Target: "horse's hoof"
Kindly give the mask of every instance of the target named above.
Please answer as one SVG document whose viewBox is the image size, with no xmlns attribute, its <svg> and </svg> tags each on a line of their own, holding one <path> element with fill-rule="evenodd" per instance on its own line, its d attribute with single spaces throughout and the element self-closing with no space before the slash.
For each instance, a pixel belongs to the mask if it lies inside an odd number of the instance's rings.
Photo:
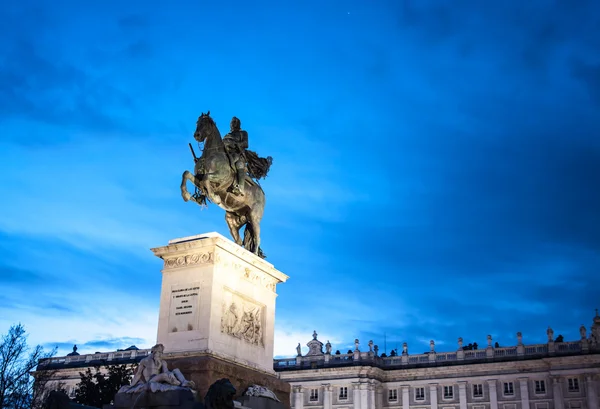
<svg viewBox="0 0 600 409">
<path fill-rule="evenodd" d="M 182 197 L 185 202 L 189 201 L 191 198 L 191 194 L 188 192 L 184 192 L 186 193 L 182 193 Z"/>
</svg>

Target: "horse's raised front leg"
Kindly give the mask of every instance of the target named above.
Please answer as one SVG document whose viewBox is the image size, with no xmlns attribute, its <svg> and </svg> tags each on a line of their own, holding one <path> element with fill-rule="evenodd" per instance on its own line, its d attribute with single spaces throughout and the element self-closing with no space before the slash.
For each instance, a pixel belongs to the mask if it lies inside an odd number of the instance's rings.
<svg viewBox="0 0 600 409">
<path fill-rule="evenodd" d="M 188 180 L 192 182 L 195 186 L 196 179 L 195 176 L 190 173 L 190 172 L 186 170 L 182 175 L 181 190 L 182 197 L 185 202 L 186 202 L 190 200 L 196 201 L 188 191 L 187 189 L 187 185 L 186 185 Z"/>
</svg>

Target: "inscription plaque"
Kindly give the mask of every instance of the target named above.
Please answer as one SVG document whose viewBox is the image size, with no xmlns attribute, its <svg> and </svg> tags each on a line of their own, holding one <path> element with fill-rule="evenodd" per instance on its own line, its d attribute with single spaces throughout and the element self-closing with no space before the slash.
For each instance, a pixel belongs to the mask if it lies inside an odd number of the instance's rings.
<svg viewBox="0 0 600 409">
<path fill-rule="evenodd" d="M 183 285 L 171 285 L 171 292 L 169 326 L 169 332 L 174 332 L 189 331 L 197 329 L 197 322 L 198 316 L 200 283 L 191 283 Z"/>
</svg>

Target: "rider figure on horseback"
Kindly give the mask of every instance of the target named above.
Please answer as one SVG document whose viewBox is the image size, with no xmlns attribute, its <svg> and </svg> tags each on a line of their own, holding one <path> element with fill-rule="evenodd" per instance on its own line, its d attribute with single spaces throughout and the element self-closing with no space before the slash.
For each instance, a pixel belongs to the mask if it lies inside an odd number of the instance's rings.
<svg viewBox="0 0 600 409">
<path fill-rule="evenodd" d="M 230 122 L 230 132 L 224 137 L 223 141 L 231 162 L 236 170 L 236 181 L 233 187 L 233 193 L 237 195 L 244 195 L 246 168 L 246 162 L 245 153 L 248 146 L 248 133 L 241 129 L 241 122 L 235 115 Z"/>
</svg>

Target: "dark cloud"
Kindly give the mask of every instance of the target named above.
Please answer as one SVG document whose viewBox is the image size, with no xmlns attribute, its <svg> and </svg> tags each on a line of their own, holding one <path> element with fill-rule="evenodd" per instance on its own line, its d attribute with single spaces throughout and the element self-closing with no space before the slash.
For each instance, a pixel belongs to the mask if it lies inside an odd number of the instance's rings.
<svg viewBox="0 0 600 409">
<path fill-rule="evenodd" d="M 574 77 L 581 81 L 589 94 L 591 100 L 600 107 L 600 64 L 589 64 L 582 62 L 573 63 L 573 73 Z"/>
<path fill-rule="evenodd" d="M 118 18 L 117 22 L 120 28 L 124 29 L 125 31 L 132 30 L 136 30 L 148 27 L 149 23 L 148 18 L 140 14 L 129 14 Z"/>
<path fill-rule="evenodd" d="M 0 282 L 7 284 L 30 284 L 33 282 L 38 282 L 42 280 L 42 278 L 39 274 L 35 272 L 30 270 L 12 266 L 8 265 L 0 265 Z"/>
<path fill-rule="evenodd" d="M 153 279 L 145 280 L 146 274 L 144 268 L 154 268 L 154 259 L 140 259 L 133 266 L 129 258 L 131 254 L 129 250 L 111 249 L 112 257 L 92 249 L 82 248 L 56 237 L 35 236 L 12 234 L 0 231 L 0 251 L 8 252 L 16 246 L 22 248 L 13 264 L 0 265 L 0 282 L 12 290 L 28 287 L 33 291 L 62 291 L 66 288 L 79 288 L 83 281 L 94 283 L 109 283 L 116 276 L 140 279 L 137 285 L 139 291 L 155 288 L 157 276 Z M 50 308 L 60 313 L 69 313 L 78 314 L 78 305 L 71 305 L 57 301 L 58 295 L 54 295 L 31 300 L 30 306 L 41 310 Z M 40 248 L 44 248 L 44 252 L 38 252 Z M 79 273 L 86 270 L 85 276 Z M 142 255 L 146 251 L 142 248 Z"/>
<path fill-rule="evenodd" d="M 53 310 L 61 314 L 65 314 L 78 315 L 80 311 L 79 307 L 67 305 L 63 303 L 53 302 L 49 302 L 39 308 L 46 310 Z"/>
<path fill-rule="evenodd" d="M 140 59 L 149 59 L 153 54 L 153 50 L 151 44 L 147 41 L 142 40 L 138 40 L 133 42 L 126 46 L 125 51 L 127 56 L 131 58 Z"/>
<path fill-rule="evenodd" d="M 395 9 L 399 30 L 413 33 L 427 45 L 448 47 L 463 57 L 471 57 L 475 54 L 484 55 L 495 55 L 500 65 L 525 68 L 539 73 L 547 71 L 549 65 L 554 58 L 568 58 L 568 54 L 559 56 L 558 50 L 568 44 L 597 49 L 600 43 L 594 34 L 600 20 L 595 9 L 595 2 L 591 1 L 578 2 L 577 6 L 563 1 L 544 2 L 538 1 L 524 3 L 508 2 L 483 3 L 470 0 L 462 0 L 450 2 L 404 0 Z"/>
<path fill-rule="evenodd" d="M 97 27 L 92 23 L 85 31 L 69 23 L 55 10 L 40 6 L 35 9 L 20 6 L 0 12 L 0 20 L 11 34 L 0 40 L 1 61 L 0 68 L 0 119 L 24 121 L 72 130 L 83 130 L 105 132 L 119 131 L 133 136 L 148 135 L 148 128 L 155 130 L 171 130 L 172 128 L 159 121 L 148 119 L 136 122 L 129 119 L 140 112 L 139 97 L 122 81 L 125 69 L 146 62 L 154 53 L 154 47 L 143 33 L 113 34 L 115 41 L 111 40 L 111 28 L 108 24 Z M 35 139 L 50 143 L 63 143 L 69 133 L 62 130 L 57 132 L 36 132 Z M 139 29 L 145 27 L 141 16 L 130 15 L 119 20 L 118 26 Z M 26 145 L 32 139 L 32 135 L 14 133 L 3 137 Z M 84 51 L 80 50 L 77 42 L 64 41 L 77 35 L 88 42 Z M 94 29 L 107 32 L 102 40 L 95 40 Z M 109 68 L 111 61 L 120 65 L 123 75 Z M 157 90 L 161 81 L 153 78 L 154 84 L 151 90 Z M 29 25 L 23 26 L 14 22 L 27 20 Z M 150 94 L 146 86 L 144 91 L 145 99 Z M 28 28 L 32 25 L 36 27 L 35 33 Z"/>
<path fill-rule="evenodd" d="M 78 348 L 77 352 L 81 354 L 88 354 L 98 352 L 110 352 L 119 349 L 125 349 L 131 346 L 142 345 L 145 341 L 144 339 L 132 337 L 121 337 L 115 338 L 91 341 L 84 343 L 79 343 L 75 340 L 63 342 L 49 342 L 43 345 L 46 348 L 52 348 L 56 347 L 60 350 L 71 350 L 75 344 Z"/>
<path fill-rule="evenodd" d="M 96 130 L 110 130 L 120 126 L 118 120 L 108 112 L 115 107 L 130 109 L 133 103 L 131 98 L 113 86 L 91 77 L 83 71 L 68 63 L 58 61 L 43 56 L 32 42 L 23 39 L 17 41 L 6 56 L 6 62 L 0 67 L 0 116 L 5 119 L 14 118 L 25 119 L 48 124 L 90 128 Z M 57 136 L 52 134 L 52 139 L 56 140 Z"/>
</svg>

